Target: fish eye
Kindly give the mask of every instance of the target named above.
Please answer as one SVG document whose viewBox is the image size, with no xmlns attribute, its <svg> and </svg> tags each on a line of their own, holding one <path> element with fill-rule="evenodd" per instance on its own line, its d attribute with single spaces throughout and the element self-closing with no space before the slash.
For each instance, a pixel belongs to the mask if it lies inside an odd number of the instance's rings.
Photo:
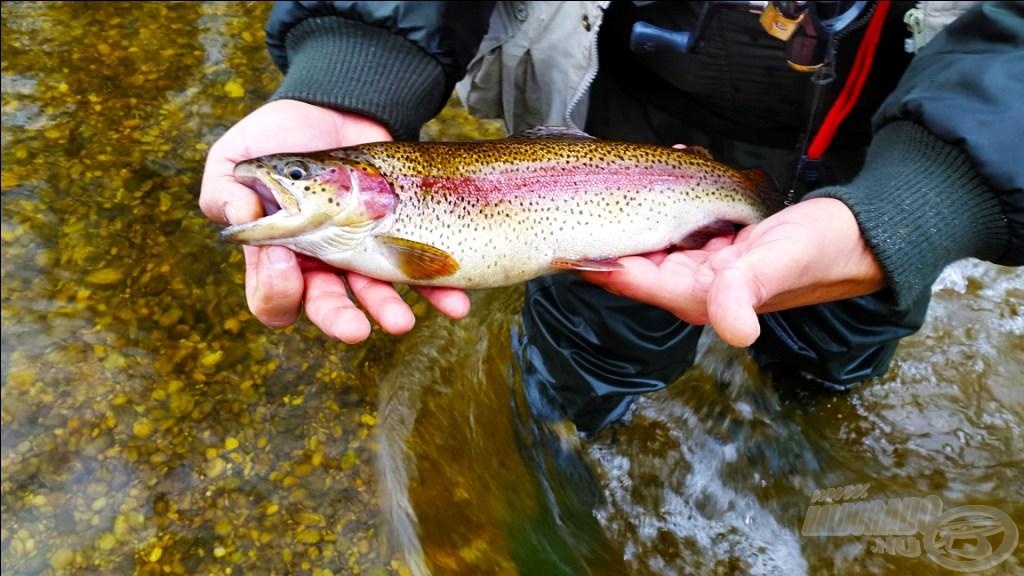
<svg viewBox="0 0 1024 576">
<path fill-rule="evenodd" d="M 299 161 L 292 161 L 285 165 L 283 173 L 287 177 L 292 180 L 301 180 L 305 178 L 308 172 L 308 166 L 305 162 Z"/>
</svg>

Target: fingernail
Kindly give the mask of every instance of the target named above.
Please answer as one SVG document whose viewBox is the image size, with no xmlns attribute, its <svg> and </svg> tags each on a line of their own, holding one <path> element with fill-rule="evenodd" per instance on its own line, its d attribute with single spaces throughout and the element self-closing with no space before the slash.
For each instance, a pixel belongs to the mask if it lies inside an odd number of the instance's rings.
<svg viewBox="0 0 1024 576">
<path fill-rule="evenodd" d="M 284 266 L 293 265 L 295 262 L 295 257 L 292 251 L 286 248 L 278 246 L 270 246 L 266 252 L 266 256 L 269 263 L 274 266 Z"/>
<path fill-rule="evenodd" d="M 233 205 L 229 203 L 225 203 L 223 209 L 225 216 L 230 224 L 233 225 L 237 224 L 237 214 Z"/>
</svg>

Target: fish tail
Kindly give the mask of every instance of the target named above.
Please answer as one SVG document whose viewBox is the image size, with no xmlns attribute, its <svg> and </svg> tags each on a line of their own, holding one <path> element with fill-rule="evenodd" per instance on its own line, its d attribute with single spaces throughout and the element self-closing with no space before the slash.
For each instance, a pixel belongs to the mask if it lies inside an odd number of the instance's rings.
<svg viewBox="0 0 1024 576">
<path fill-rule="evenodd" d="M 751 168 L 740 172 L 747 185 L 748 189 L 767 214 L 772 214 L 780 210 L 785 207 L 786 199 L 785 195 L 780 192 L 778 186 L 772 177 L 763 168 Z"/>
</svg>

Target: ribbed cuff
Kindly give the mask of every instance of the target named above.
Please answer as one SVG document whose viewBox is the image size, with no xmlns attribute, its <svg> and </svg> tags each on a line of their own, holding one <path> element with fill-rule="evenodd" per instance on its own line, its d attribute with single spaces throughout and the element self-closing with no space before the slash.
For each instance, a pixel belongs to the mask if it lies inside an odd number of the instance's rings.
<svg viewBox="0 0 1024 576">
<path fill-rule="evenodd" d="M 396 140 L 418 140 L 421 126 L 439 112 L 446 101 L 444 73 L 440 64 L 420 48 L 386 30 L 343 18 L 327 16 L 307 19 L 290 31 L 285 41 L 288 58 L 288 69 L 283 81 L 271 99 L 292 99 L 358 114 L 371 118 L 387 126 Z"/>
<path fill-rule="evenodd" d="M 1010 230 L 997 195 L 975 168 L 962 150 L 939 139 L 917 124 L 904 121 L 889 124 L 877 132 L 869 149 L 863 169 L 850 184 L 818 189 L 804 197 L 832 197 L 844 202 L 856 217 L 865 240 L 884 270 L 898 308 L 906 309 L 928 290 L 946 265 L 964 257 L 992 259 L 1004 253 L 1010 241 Z"/>
</svg>

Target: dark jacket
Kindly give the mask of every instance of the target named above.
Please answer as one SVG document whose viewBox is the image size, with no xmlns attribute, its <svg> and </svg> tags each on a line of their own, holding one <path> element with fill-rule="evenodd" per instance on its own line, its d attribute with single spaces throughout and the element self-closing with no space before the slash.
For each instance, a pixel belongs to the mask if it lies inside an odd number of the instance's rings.
<svg viewBox="0 0 1024 576">
<path fill-rule="evenodd" d="M 1024 264 L 1024 77 L 1024 4 L 989 2 L 970 10 L 935 38 L 912 60 L 899 83 L 872 117 L 873 138 L 862 170 L 851 182 L 814 191 L 808 197 L 836 197 L 846 203 L 855 214 L 867 242 L 885 270 L 897 306 L 907 306 L 928 290 L 943 268 L 956 259 L 973 257 L 1012 267 Z M 397 139 L 416 139 L 421 126 L 441 110 L 485 34 L 493 2 L 282 2 L 275 5 L 267 26 L 267 43 L 274 60 L 286 77 L 273 98 L 289 98 L 366 115 L 387 125 Z"/>
</svg>

